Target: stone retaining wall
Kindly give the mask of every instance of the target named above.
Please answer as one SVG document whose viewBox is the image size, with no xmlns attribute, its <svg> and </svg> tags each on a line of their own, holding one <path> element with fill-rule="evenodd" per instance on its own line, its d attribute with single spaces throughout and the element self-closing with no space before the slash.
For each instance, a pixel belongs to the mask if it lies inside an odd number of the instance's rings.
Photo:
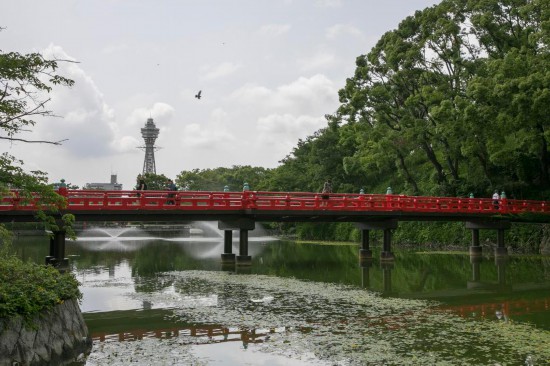
<svg viewBox="0 0 550 366">
<path fill-rule="evenodd" d="M 0 366 L 30 365 L 63 365 L 81 361 L 84 365 L 85 357 L 91 352 L 92 343 L 77 300 L 67 300 L 53 309 L 35 318 L 33 322 L 34 326 L 30 328 L 24 324 L 20 317 L 12 319 L 0 319 Z"/>
</svg>

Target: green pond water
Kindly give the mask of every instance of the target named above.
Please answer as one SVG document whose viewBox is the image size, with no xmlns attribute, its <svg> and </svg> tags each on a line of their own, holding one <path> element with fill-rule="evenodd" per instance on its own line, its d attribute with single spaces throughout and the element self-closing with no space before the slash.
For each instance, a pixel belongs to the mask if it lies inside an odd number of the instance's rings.
<svg viewBox="0 0 550 366">
<path fill-rule="evenodd" d="M 512 256 L 495 259 L 487 249 L 481 258 L 472 258 L 466 253 L 394 250 L 395 262 L 381 265 L 379 258 L 380 245 L 373 243 L 374 258 L 371 263 L 359 263 L 359 244 L 322 245 L 278 240 L 261 234 L 251 234 L 249 252 L 253 259 L 251 267 L 222 266 L 223 238 L 215 230 L 196 237 L 154 237 L 137 229 L 110 228 L 89 230 L 65 245 L 71 270 L 80 282 L 83 295 L 81 308 L 93 340 L 93 348 L 84 365 L 466 365 L 550 365 L 550 256 Z M 48 238 L 20 236 L 13 245 L 21 257 L 42 263 L 49 250 Z M 233 252 L 238 253 L 238 238 L 234 238 Z"/>
</svg>

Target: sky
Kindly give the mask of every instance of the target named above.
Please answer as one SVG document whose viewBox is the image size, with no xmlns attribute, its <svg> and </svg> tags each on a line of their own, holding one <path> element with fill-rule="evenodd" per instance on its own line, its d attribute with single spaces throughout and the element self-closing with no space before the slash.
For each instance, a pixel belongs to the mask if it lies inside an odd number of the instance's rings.
<svg viewBox="0 0 550 366">
<path fill-rule="evenodd" d="M 0 6 L 0 51 L 5 52 L 41 52 L 45 57 L 75 61 L 60 63 L 59 73 L 76 81 L 73 87 L 53 87 L 47 108 L 59 117 L 42 118 L 33 129 L 19 137 L 37 140 L 66 140 L 62 145 L 17 143 L 0 140 L 1 150 L 23 160 L 25 170 L 44 170 L 52 183 L 61 180 L 83 187 L 86 183 L 109 182 L 111 174 L 116 174 L 125 191 L 133 189 L 144 165 L 144 142 L 140 131 L 150 117 L 160 130 L 155 151 L 156 173 L 174 179 L 182 171 L 244 165 L 274 168 L 304 139 L 327 125 L 325 115 L 335 113 L 339 105 L 337 92 L 354 73 L 356 56 L 368 53 L 385 32 L 395 29 L 402 20 L 420 10 L 441 2 L 437 0 L 99 0 L 92 1 L 72 0 L 3 0 Z M 203 95 L 200 100 L 194 97 L 200 89 Z"/>
</svg>

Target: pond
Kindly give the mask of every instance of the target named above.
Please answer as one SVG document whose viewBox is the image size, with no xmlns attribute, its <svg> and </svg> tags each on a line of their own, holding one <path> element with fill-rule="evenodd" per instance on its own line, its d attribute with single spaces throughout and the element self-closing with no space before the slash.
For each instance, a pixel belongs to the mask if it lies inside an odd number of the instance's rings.
<svg viewBox="0 0 550 366">
<path fill-rule="evenodd" d="M 359 244 L 320 244 L 285 241 L 258 233 L 250 236 L 251 267 L 222 266 L 223 236 L 200 229 L 198 236 L 155 237 L 137 229 L 104 228 L 81 233 L 76 241 L 68 241 L 66 250 L 71 270 L 80 282 L 83 295 L 81 308 L 93 340 L 93 348 L 84 365 L 460 365 L 547 365 L 550 361 L 550 256 L 514 256 L 494 258 L 487 249 L 479 260 L 464 253 L 394 250 L 395 262 L 388 264 L 379 262 L 380 246 L 373 242 L 373 262 L 359 263 Z M 42 263 L 49 249 L 48 238 L 19 236 L 14 245 L 20 256 Z M 234 238 L 233 253 L 238 253 L 238 238 Z"/>
</svg>

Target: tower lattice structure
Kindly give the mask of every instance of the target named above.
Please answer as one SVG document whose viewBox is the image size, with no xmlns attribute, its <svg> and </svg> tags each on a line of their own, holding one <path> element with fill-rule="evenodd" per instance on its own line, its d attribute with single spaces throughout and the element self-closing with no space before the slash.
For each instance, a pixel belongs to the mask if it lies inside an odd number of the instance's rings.
<svg viewBox="0 0 550 366">
<path fill-rule="evenodd" d="M 148 118 L 144 128 L 141 128 L 141 133 L 145 143 L 145 146 L 139 148 L 146 150 L 145 151 L 145 155 L 143 167 L 143 174 L 150 173 L 156 174 L 156 169 L 154 153 L 157 148 L 155 146 L 155 142 L 157 138 L 159 133 L 159 129 L 155 125 L 152 118 Z"/>
</svg>

